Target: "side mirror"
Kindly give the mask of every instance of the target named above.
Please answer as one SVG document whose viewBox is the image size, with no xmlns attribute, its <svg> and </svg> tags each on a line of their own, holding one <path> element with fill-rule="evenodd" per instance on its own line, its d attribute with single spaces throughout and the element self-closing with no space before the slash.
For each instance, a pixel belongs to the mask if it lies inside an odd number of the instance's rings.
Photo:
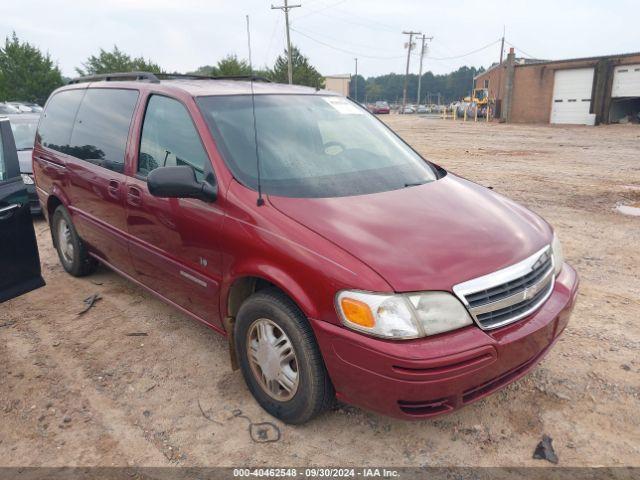
<svg viewBox="0 0 640 480">
<path fill-rule="evenodd" d="M 212 202 L 216 200 L 218 191 L 217 186 L 204 181 L 200 182 L 196 179 L 195 172 L 190 166 L 171 166 L 157 168 L 151 171 L 147 177 L 147 183 L 149 191 L 153 196 L 164 198 L 190 198 L 199 199 L 208 202 Z"/>
</svg>

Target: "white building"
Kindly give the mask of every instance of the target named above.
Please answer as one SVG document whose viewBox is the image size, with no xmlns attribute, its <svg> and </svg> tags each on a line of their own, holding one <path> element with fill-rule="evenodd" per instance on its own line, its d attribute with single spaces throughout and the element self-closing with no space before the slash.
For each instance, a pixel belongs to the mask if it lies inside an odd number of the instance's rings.
<svg viewBox="0 0 640 480">
<path fill-rule="evenodd" d="M 349 87 L 351 78 L 351 74 L 339 74 L 335 75 L 330 75 L 324 77 L 326 89 L 340 94 L 346 97 L 349 96 Z"/>
</svg>

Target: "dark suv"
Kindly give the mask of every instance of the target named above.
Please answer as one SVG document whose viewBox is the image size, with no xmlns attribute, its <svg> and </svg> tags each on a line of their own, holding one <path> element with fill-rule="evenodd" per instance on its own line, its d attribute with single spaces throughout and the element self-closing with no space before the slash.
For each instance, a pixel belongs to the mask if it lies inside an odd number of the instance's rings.
<svg viewBox="0 0 640 480">
<path fill-rule="evenodd" d="M 330 405 L 335 398 L 400 418 L 422 418 L 452 411 L 507 385 L 533 368 L 565 329 L 576 297 L 578 281 L 575 271 L 563 261 L 560 244 L 551 227 L 538 216 L 497 193 L 459 177 L 423 159 L 374 116 L 350 100 L 326 91 L 247 79 L 164 78 L 143 72 L 83 78 L 52 93 L 37 131 L 33 162 L 37 190 L 63 267 L 74 276 L 90 274 L 99 261 L 228 338 L 232 354 L 255 398 L 268 412 L 288 423 L 303 423 Z"/>
</svg>

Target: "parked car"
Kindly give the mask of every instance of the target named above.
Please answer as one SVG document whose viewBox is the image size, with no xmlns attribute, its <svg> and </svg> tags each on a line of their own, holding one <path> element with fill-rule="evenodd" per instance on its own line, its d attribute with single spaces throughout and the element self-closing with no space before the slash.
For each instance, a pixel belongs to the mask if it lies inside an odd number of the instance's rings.
<svg viewBox="0 0 640 480">
<path fill-rule="evenodd" d="M 14 114 L 18 114 L 22 112 L 17 108 L 5 102 L 6 103 L 0 103 L 0 115 Z"/>
<path fill-rule="evenodd" d="M 35 136 L 40 115 L 35 113 L 24 113 L 18 114 L 6 115 L 10 122 L 17 151 L 19 162 L 20 172 L 28 193 L 30 209 L 32 214 L 41 214 L 41 208 L 36 193 L 32 170 L 32 152 L 35 140 Z"/>
<path fill-rule="evenodd" d="M 416 112 L 415 108 L 409 104 L 402 109 L 402 113 L 405 114 L 415 114 Z"/>
<path fill-rule="evenodd" d="M 384 101 L 378 101 L 374 104 L 372 112 L 375 114 L 389 114 L 390 112 L 390 108 L 388 103 Z"/>
<path fill-rule="evenodd" d="M 298 86 L 256 82 L 241 81 L 203 79 L 167 80 L 152 74 L 137 74 L 138 82 L 113 74 L 76 81 L 55 91 L 47 102 L 38 130 L 33 156 L 36 186 L 62 266 L 73 276 L 89 275 L 100 262 L 228 338 L 233 362 L 238 364 L 250 391 L 267 412 L 287 423 L 303 423 L 330 406 L 334 398 L 395 417 L 418 419 L 446 413 L 476 401 L 525 375 L 541 360 L 565 328 L 577 294 L 577 272 L 563 261 L 561 246 L 550 225 L 534 213 L 499 194 L 464 179 L 422 158 L 381 122 L 349 100 L 328 91 Z"/>
<path fill-rule="evenodd" d="M 417 110 L 416 110 L 418 114 L 425 114 L 429 113 L 429 109 L 424 105 L 418 105 Z"/>
<path fill-rule="evenodd" d="M 21 102 L 13 101 L 11 102 L 7 102 L 7 104 L 13 107 L 22 113 L 32 113 L 34 112 L 32 108 Z"/>
<path fill-rule="evenodd" d="M 30 213 L 27 192 L 21 178 L 17 153 L 10 125 L 7 118 L 0 118 L 0 273 L 0 303 L 43 286 L 44 282 L 41 275 L 40 261 L 33 223 Z"/>
<path fill-rule="evenodd" d="M 29 102 L 24 102 L 26 103 L 22 103 L 31 109 L 33 113 L 39 113 L 43 112 L 44 109 L 39 105 L 35 103 Z"/>
</svg>

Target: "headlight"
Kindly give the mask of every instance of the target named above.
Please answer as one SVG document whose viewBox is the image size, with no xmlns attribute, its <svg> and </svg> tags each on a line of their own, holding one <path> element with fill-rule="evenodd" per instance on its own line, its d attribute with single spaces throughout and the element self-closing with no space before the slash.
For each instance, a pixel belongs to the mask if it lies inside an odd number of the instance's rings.
<svg viewBox="0 0 640 480">
<path fill-rule="evenodd" d="M 34 183 L 33 177 L 29 174 L 24 174 L 24 172 L 21 176 L 24 184 L 29 185 L 33 185 Z"/>
<path fill-rule="evenodd" d="M 560 272 L 562 268 L 564 261 L 563 253 L 561 244 L 555 232 L 552 243 L 552 250 L 553 260 L 555 273 L 556 277 Z"/>
<path fill-rule="evenodd" d="M 344 325 L 352 329 L 372 335 L 392 339 L 409 339 L 433 335 L 467 326 L 473 323 L 465 307 L 451 294 L 444 292 L 426 292 L 411 294 L 379 294 L 354 291 L 340 291 L 336 298 L 337 308 Z"/>
</svg>

